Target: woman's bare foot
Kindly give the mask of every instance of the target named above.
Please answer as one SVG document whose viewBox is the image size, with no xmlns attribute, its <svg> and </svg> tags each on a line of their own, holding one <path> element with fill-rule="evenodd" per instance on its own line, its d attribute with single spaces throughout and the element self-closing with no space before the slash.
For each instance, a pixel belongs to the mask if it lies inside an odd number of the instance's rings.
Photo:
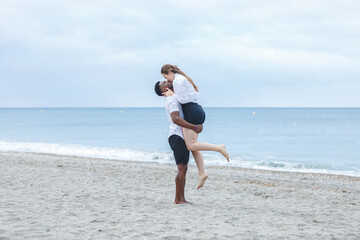
<svg viewBox="0 0 360 240">
<path fill-rule="evenodd" d="M 208 176 L 206 173 L 204 173 L 199 176 L 197 190 L 201 188 L 204 184 Z"/>
<path fill-rule="evenodd" d="M 229 155 L 226 149 L 226 147 L 223 143 L 221 146 L 220 144 L 220 148 L 219 151 L 227 160 L 229 163 Z"/>
</svg>

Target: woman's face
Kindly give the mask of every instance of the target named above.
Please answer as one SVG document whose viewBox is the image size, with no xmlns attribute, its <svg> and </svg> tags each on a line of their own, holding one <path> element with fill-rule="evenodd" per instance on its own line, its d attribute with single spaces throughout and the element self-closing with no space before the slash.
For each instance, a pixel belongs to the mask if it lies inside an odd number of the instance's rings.
<svg viewBox="0 0 360 240">
<path fill-rule="evenodd" d="M 168 74 L 162 73 L 162 75 L 166 80 L 171 82 L 174 81 L 175 73 L 174 73 L 170 71 Z"/>
</svg>

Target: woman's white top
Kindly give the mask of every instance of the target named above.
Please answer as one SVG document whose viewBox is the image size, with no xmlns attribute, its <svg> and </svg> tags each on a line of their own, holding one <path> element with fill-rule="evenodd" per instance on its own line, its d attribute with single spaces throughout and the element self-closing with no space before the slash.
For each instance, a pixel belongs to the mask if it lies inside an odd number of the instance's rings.
<svg viewBox="0 0 360 240">
<path fill-rule="evenodd" d="M 175 74 L 175 77 L 173 83 L 174 95 L 181 104 L 185 104 L 190 102 L 194 102 L 197 103 L 197 102 L 199 98 L 198 93 L 194 88 L 194 87 L 183 75 L 179 74 Z"/>
</svg>

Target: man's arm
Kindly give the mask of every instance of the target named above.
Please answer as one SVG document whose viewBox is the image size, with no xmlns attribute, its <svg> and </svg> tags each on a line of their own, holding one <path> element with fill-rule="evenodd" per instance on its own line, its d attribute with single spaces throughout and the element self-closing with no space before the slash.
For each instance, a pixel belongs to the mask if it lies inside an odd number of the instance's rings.
<svg viewBox="0 0 360 240">
<path fill-rule="evenodd" d="M 184 128 L 192 129 L 193 130 L 197 133 L 200 133 L 202 131 L 203 127 L 203 125 L 195 125 L 188 122 L 182 118 L 180 116 L 180 112 L 178 111 L 173 111 L 175 112 L 171 112 L 171 115 L 170 113 L 173 123 L 174 123 Z"/>
</svg>

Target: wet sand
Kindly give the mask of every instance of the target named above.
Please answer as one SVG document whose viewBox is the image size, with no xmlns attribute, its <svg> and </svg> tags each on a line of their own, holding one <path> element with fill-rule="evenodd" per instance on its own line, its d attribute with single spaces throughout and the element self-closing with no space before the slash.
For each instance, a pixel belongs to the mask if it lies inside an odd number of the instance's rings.
<svg viewBox="0 0 360 240">
<path fill-rule="evenodd" d="M 269 171 L 224 167 L 207 167 L 209 177 L 202 189 L 196 191 L 197 181 L 197 170 L 195 166 L 189 166 L 185 192 L 186 199 L 193 205 L 174 205 L 176 165 L 63 156 L 45 154 L 0 152 L 0 239 L 360 239 L 360 178 L 335 175 L 295 173 Z"/>
</svg>

